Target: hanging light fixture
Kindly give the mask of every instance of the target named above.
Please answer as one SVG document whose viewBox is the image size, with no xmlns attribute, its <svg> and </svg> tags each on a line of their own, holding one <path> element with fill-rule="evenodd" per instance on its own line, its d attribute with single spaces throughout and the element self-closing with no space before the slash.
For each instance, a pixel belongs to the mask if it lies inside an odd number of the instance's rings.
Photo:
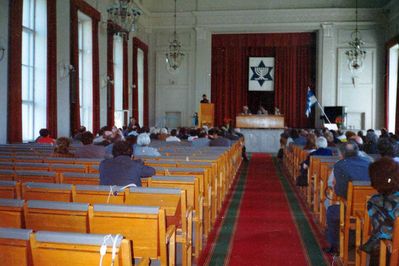
<svg viewBox="0 0 399 266">
<path fill-rule="evenodd" d="M 181 65 L 184 54 L 181 50 L 181 43 L 177 40 L 176 25 L 176 0 L 174 0 L 175 4 L 174 9 L 174 27 L 173 40 L 169 42 L 169 50 L 166 54 L 166 61 L 168 69 L 172 71 L 177 71 L 180 66 Z"/>
<path fill-rule="evenodd" d="M 118 26 L 114 29 L 116 33 L 128 38 L 129 37 L 129 33 L 135 31 L 135 25 L 139 16 L 142 14 L 141 10 L 135 7 L 132 0 L 115 0 L 115 2 L 112 6 L 107 9 L 108 19 Z"/>
<path fill-rule="evenodd" d="M 348 66 L 353 75 L 356 75 L 356 73 L 362 70 L 364 59 L 365 61 L 366 55 L 366 51 L 361 47 L 365 45 L 365 43 L 361 38 L 360 31 L 359 33 L 358 26 L 358 0 L 356 0 L 355 16 L 356 26 L 355 24 L 355 29 L 352 33 L 351 36 L 352 40 L 349 42 L 349 46 L 352 48 L 344 53 L 346 54 L 348 61 Z"/>
</svg>

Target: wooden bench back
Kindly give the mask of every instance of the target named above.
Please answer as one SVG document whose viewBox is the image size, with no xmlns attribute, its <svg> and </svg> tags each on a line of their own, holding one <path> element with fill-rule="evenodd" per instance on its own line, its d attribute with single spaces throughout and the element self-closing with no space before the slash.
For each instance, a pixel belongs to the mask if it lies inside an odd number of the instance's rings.
<svg viewBox="0 0 399 266">
<path fill-rule="evenodd" d="M 33 230 L 4 228 L 0 228 L 0 260 L 2 265 L 13 266 L 26 266 L 31 265 L 30 254 L 30 246 L 29 241 L 32 231 Z"/>
</svg>

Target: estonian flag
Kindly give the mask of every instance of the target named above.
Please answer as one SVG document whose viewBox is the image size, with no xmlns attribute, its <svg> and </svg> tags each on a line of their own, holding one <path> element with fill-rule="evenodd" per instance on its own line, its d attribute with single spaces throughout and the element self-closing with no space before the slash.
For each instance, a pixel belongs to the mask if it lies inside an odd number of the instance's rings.
<svg viewBox="0 0 399 266">
<path fill-rule="evenodd" d="M 317 102 L 317 99 L 314 94 L 312 90 L 308 87 L 308 90 L 306 100 L 306 109 L 305 114 L 308 118 L 311 113 L 311 109 L 313 105 Z"/>
</svg>

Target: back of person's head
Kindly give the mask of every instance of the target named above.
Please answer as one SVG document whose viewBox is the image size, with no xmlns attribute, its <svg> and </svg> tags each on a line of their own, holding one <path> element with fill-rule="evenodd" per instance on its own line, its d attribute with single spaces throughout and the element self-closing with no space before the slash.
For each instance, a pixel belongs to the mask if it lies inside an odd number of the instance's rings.
<svg viewBox="0 0 399 266">
<path fill-rule="evenodd" d="M 44 128 L 42 128 L 41 130 L 40 128 L 39 134 L 41 137 L 45 137 L 49 136 L 49 132 L 48 129 Z"/>
<path fill-rule="evenodd" d="M 103 136 L 104 132 L 107 131 L 108 127 L 106 126 L 105 126 L 101 128 L 100 129 L 98 133 L 99 136 Z"/>
<path fill-rule="evenodd" d="M 328 144 L 327 139 L 324 137 L 318 137 L 316 141 L 316 146 L 319 148 L 327 148 Z"/>
<path fill-rule="evenodd" d="M 167 128 L 161 128 L 160 133 L 160 134 L 164 134 L 164 135 L 168 134 L 168 132 Z"/>
<path fill-rule="evenodd" d="M 363 144 L 364 144 L 363 141 L 363 140 L 360 136 L 356 135 L 352 136 L 349 138 L 354 141 L 358 144 L 360 149 L 361 149 Z"/>
<path fill-rule="evenodd" d="M 142 133 L 138 135 L 137 140 L 137 145 L 142 146 L 148 146 L 151 142 L 151 140 L 148 134 L 146 133 Z"/>
<path fill-rule="evenodd" d="M 356 133 L 352 131 L 347 131 L 346 130 L 345 135 L 347 139 L 348 140 L 352 138 L 354 136 L 356 136 Z"/>
<path fill-rule="evenodd" d="M 177 134 L 177 130 L 176 129 L 172 129 L 170 135 L 172 136 L 176 136 Z"/>
<path fill-rule="evenodd" d="M 382 157 L 394 157 L 397 155 L 398 147 L 397 143 L 391 139 L 389 138 L 381 138 L 378 140 L 377 147 L 378 151 Z"/>
<path fill-rule="evenodd" d="M 206 134 L 205 130 L 200 130 L 200 132 L 198 134 L 198 138 L 205 138 L 207 134 Z"/>
<path fill-rule="evenodd" d="M 79 130 L 78 131 L 79 133 L 83 133 L 86 132 L 86 127 L 84 126 L 80 126 Z"/>
<path fill-rule="evenodd" d="M 340 145 L 339 150 L 341 154 L 344 158 L 354 157 L 358 155 L 359 153 L 359 147 L 354 140 L 350 140 L 349 141 Z"/>
<path fill-rule="evenodd" d="M 290 133 L 290 137 L 294 139 L 298 138 L 299 137 L 299 133 L 298 132 L 296 129 L 292 129 Z"/>
<path fill-rule="evenodd" d="M 112 154 L 114 157 L 121 156 L 131 156 L 133 151 L 132 147 L 130 143 L 126 141 L 118 141 L 113 144 L 112 153 Z"/>
<path fill-rule="evenodd" d="M 362 130 L 361 130 L 357 132 L 357 135 L 363 138 L 364 136 L 364 134 Z"/>
<path fill-rule="evenodd" d="M 208 135 L 212 136 L 216 134 L 216 130 L 213 128 L 212 128 L 208 131 Z"/>
<path fill-rule="evenodd" d="M 65 137 L 61 137 L 56 140 L 56 145 L 54 149 L 54 152 L 59 153 L 68 153 L 69 151 L 70 144 L 71 142 L 69 138 Z"/>
<path fill-rule="evenodd" d="M 399 164 L 395 162 L 392 158 L 384 157 L 372 163 L 369 167 L 369 175 L 371 180 L 371 184 L 380 194 L 387 195 L 391 194 L 396 191 L 399 191 Z"/>
<path fill-rule="evenodd" d="M 375 130 L 367 130 L 366 137 L 366 141 L 369 143 L 375 143 L 375 145 L 378 141 L 378 137 L 374 131 Z"/>
<path fill-rule="evenodd" d="M 81 138 L 82 139 L 80 139 L 83 144 L 84 145 L 88 145 L 93 143 L 94 136 L 93 135 L 90 131 L 86 131 L 82 133 Z"/>
<path fill-rule="evenodd" d="M 191 137 L 192 136 L 197 136 L 197 130 L 195 129 L 191 129 L 189 133 Z"/>
</svg>

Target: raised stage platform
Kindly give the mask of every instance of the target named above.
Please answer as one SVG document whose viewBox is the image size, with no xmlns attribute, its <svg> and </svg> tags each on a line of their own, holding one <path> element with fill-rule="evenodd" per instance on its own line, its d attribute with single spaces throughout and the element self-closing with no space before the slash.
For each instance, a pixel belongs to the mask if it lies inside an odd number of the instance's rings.
<svg viewBox="0 0 399 266">
<path fill-rule="evenodd" d="M 258 152 L 277 153 L 280 147 L 280 136 L 283 132 L 284 124 L 284 115 L 238 115 L 236 118 L 236 125 L 241 131 L 245 138 L 245 144 L 247 152 Z"/>
<path fill-rule="evenodd" d="M 240 132 L 244 135 L 245 140 L 246 152 L 258 152 L 277 153 L 280 147 L 280 136 L 283 132 L 283 129 L 258 129 L 244 128 L 240 128 Z"/>
</svg>

